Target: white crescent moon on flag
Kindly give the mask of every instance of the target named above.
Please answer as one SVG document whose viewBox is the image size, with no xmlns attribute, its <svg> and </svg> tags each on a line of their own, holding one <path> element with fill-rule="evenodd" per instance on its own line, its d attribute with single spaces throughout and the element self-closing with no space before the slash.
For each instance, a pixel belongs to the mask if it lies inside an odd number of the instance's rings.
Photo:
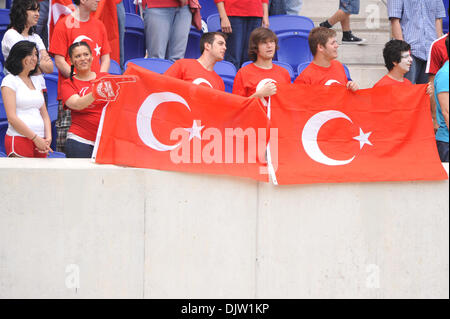
<svg viewBox="0 0 450 319">
<path fill-rule="evenodd" d="M 338 111 L 331 110 L 329 111 L 324 111 L 316 114 L 309 119 L 304 128 L 302 134 L 302 140 L 303 146 L 307 154 L 315 161 L 325 165 L 331 166 L 335 166 L 346 165 L 353 161 L 356 156 L 354 156 L 348 160 L 338 160 L 332 159 L 326 156 L 320 149 L 317 142 L 317 137 L 320 130 L 323 125 L 329 121 L 333 119 L 343 118 L 353 123 L 349 117 L 343 113 Z"/>
<path fill-rule="evenodd" d="M 85 39 L 90 41 L 93 42 L 93 40 L 88 37 L 84 35 L 81 35 L 76 38 L 75 39 L 72 44 L 74 43 L 83 41 Z"/>
<path fill-rule="evenodd" d="M 195 79 L 192 83 L 196 85 L 199 85 L 203 83 L 208 85 L 209 87 L 213 88 L 213 87 L 210 83 L 210 82 L 205 79 L 201 78 L 196 78 L 198 79 Z"/>
<path fill-rule="evenodd" d="M 144 143 L 151 148 L 158 151 L 170 151 L 178 147 L 181 143 L 173 145 L 167 145 L 162 143 L 156 139 L 153 132 L 151 124 L 153 114 L 157 107 L 161 104 L 167 102 L 175 102 L 183 104 L 190 111 L 191 111 L 189 106 L 185 100 L 180 96 L 176 94 L 169 92 L 163 92 L 161 93 L 155 93 L 148 96 L 141 106 L 138 112 L 137 117 L 137 128 L 139 136 Z"/>
<path fill-rule="evenodd" d="M 341 84 L 339 81 L 331 79 L 332 80 L 328 80 L 325 84 L 325 86 L 330 86 L 335 83 L 340 84 Z"/>
</svg>

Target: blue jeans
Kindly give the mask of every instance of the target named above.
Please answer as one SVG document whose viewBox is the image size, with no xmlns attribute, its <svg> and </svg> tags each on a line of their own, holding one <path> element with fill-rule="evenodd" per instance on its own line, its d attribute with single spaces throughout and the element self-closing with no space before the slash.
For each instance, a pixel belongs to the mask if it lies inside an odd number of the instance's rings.
<svg viewBox="0 0 450 319">
<path fill-rule="evenodd" d="M 302 0 L 287 0 L 285 1 L 286 5 L 286 13 L 289 15 L 299 15 L 302 5 Z"/>
<path fill-rule="evenodd" d="M 79 142 L 69 138 L 66 142 L 65 149 L 66 157 L 69 158 L 91 158 L 93 152 L 94 146 L 82 143 Z"/>
<path fill-rule="evenodd" d="M 40 12 L 39 10 L 40 15 L 36 27 L 36 32 L 41 38 L 46 48 L 48 48 L 48 26 L 47 28 L 49 9 L 49 2 L 50 1 L 46 0 L 39 3 L 40 7 Z"/>
<path fill-rule="evenodd" d="M 234 64 L 237 70 L 241 67 L 242 63 L 243 63 L 249 60 L 248 55 L 248 48 L 249 38 L 252 31 L 262 25 L 262 18 L 254 17 L 244 17 L 230 16 L 229 18 L 231 25 L 232 29 L 232 33 L 228 34 L 226 55 L 225 56 L 225 60 L 230 62 Z"/>
<path fill-rule="evenodd" d="M 424 84 L 428 83 L 428 76 L 426 72 L 426 69 L 427 61 L 422 60 L 412 55 L 413 61 L 409 72 L 405 74 L 405 78 L 409 80 L 414 84 Z"/>
<path fill-rule="evenodd" d="M 284 0 L 269 0 L 269 15 L 285 15 L 286 13 L 286 5 Z"/>
<path fill-rule="evenodd" d="M 436 140 L 437 147 L 441 162 L 449 162 L 449 143 L 447 142 L 440 141 Z"/>
<path fill-rule="evenodd" d="M 192 18 L 192 14 L 188 6 L 182 7 L 156 8 L 147 8 L 144 12 L 145 33 L 146 41 L 146 47 L 149 58 L 154 58 L 165 59 L 174 61 L 179 59 L 184 58 L 188 40 Z"/>
<path fill-rule="evenodd" d="M 359 14 L 360 8 L 360 0 L 340 0 L 340 4 L 339 9 L 343 10 L 345 13 L 352 14 Z"/>
<path fill-rule="evenodd" d="M 118 25 L 119 31 L 119 35 L 120 55 L 120 66 L 123 72 L 124 62 L 124 44 L 125 24 L 125 10 L 124 6 L 123 1 L 116 5 L 117 9 Z"/>
</svg>

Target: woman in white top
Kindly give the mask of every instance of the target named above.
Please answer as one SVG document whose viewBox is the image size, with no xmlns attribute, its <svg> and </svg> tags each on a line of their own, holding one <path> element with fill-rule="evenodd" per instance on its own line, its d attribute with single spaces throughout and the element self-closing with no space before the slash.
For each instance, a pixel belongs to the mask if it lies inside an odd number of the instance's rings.
<svg viewBox="0 0 450 319">
<path fill-rule="evenodd" d="M 22 0 L 20 1 L 14 1 L 10 13 L 10 23 L 2 41 L 2 51 L 5 61 L 9 56 L 12 46 L 19 41 L 27 40 L 36 43 L 40 58 L 38 65 L 38 69 L 36 74 L 49 73 L 53 73 L 53 63 L 46 49 L 42 40 L 35 30 L 39 17 L 39 4 L 38 0 Z M 39 80 L 44 91 L 46 87 L 44 79 L 42 75 Z M 5 67 L 4 72 L 6 76 L 10 71 Z"/>
<path fill-rule="evenodd" d="M 3 80 L 1 86 L 1 91 L 6 112 L 9 124 L 5 137 L 5 147 L 7 155 L 11 157 L 45 157 L 53 150 L 50 148 L 51 140 L 51 126 L 50 119 L 45 104 L 42 88 L 38 79 L 33 75 L 36 71 L 38 67 L 38 54 L 35 42 L 25 41 L 20 41 L 12 47 L 5 66 L 11 72 Z"/>
</svg>

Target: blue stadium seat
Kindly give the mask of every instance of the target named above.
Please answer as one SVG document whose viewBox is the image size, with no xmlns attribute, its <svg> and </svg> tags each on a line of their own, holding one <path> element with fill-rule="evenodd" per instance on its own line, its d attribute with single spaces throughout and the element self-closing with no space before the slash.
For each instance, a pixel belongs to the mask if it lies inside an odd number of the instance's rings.
<svg viewBox="0 0 450 319">
<path fill-rule="evenodd" d="M 444 4 L 447 14 L 447 15 L 443 20 L 443 30 L 444 34 L 448 33 L 449 31 L 449 15 L 448 17 L 449 2 L 448 0 L 444 0 Z"/>
<path fill-rule="evenodd" d="M 0 158 L 3 157 L 7 157 L 5 153 L 1 152 L 0 153 Z"/>
<path fill-rule="evenodd" d="M 10 20 L 9 16 L 10 10 L 8 9 L 0 9 L 0 44 L 1 42 L 10 22 Z M 4 63 L 4 58 L 2 53 L 0 49 L 0 62 Z"/>
<path fill-rule="evenodd" d="M 200 9 L 202 20 L 207 21 L 208 17 L 213 14 L 218 14 L 217 6 L 213 0 L 199 0 L 200 6 L 201 4 L 201 9 Z"/>
<path fill-rule="evenodd" d="M 125 31 L 124 42 L 124 59 L 125 61 L 136 58 L 141 58 L 145 56 L 146 47 L 145 46 L 145 42 L 144 23 L 140 16 L 135 14 L 130 13 L 126 13 Z"/>
<path fill-rule="evenodd" d="M 291 65 L 290 64 L 278 61 L 272 61 L 273 63 L 274 64 L 284 68 L 288 71 L 290 76 L 292 82 L 295 78 L 295 73 Z M 254 62 L 250 61 L 246 61 L 248 62 L 243 63 L 242 67 L 246 66 Z"/>
<path fill-rule="evenodd" d="M 204 32 L 200 31 L 193 27 L 191 27 L 189 34 L 189 36 L 185 54 L 185 58 L 194 59 L 195 59 L 199 58 L 201 54 L 200 51 L 200 40 L 203 33 Z"/>
<path fill-rule="evenodd" d="M 117 61 L 111 59 L 110 62 L 110 67 L 108 71 L 108 73 L 116 75 L 121 75 L 122 73 L 122 71 L 120 67 L 119 63 L 115 62 Z"/>
<path fill-rule="evenodd" d="M 297 70 L 297 74 L 300 75 L 303 71 L 311 62 L 306 62 L 299 65 Z M 343 64 L 347 78 L 350 81 L 352 81 L 349 69 L 348 68 L 345 64 Z"/>
<path fill-rule="evenodd" d="M 214 67 L 214 71 L 223 79 L 225 86 L 225 91 L 229 93 L 232 93 L 233 86 L 234 80 L 235 77 L 237 72 L 235 67 L 232 63 L 225 61 L 220 61 L 216 63 Z"/>
<path fill-rule="evenodd" d="M 8 126 L 8 121 L 0 121 L 0 152 L 1 152 L 5 153 L 5 149 L 4 142 L 5 136 Z"/>
<path fill-rule="evenodd" d="M 52 74 L 57 75 L 58 75 L 58 67 L 57 69 L 54 57 L 51 57 L 51 59 L 53 63 L 53 70 Z"/>
<path fill-rule="evenodd" d="M 134 0 L 123 0 L 124 8 L 125 8 L 125 12 L 128 13 L 136 14 L 140 15 L 140 10 L 139 6 L 138 6 L 134 4 Z"/>
<path fill-rule="evenodd" d="M 277 34 L 288 32 L 300 32 L 308 34 L 314 28 L 314 24 L 311 19 L 303 16 L 287 15 L 275 15 L 273 16 L 269 16 L 270 29 Z"/>
<path fill-rule="evenodd" d="M 55 152 L 49 153 L 48 158 L 66 158 L 66 155 L 64 153 L 60 152 L 59 152 L 53 151 Z"/>
<path fill-rule="evenodd" d="M 50 118 L 52 131 L 52 139 L 51 148 L 56 150 L 56 137 L 57 133 L 55 125 L 58 115 L 58 103 L 57 98 L 58 80 L 58 76 L 54 74 L 45 74 L 44 76 L 47 88 L 48 102 L 48 113 Z"/>
<path fill-rule="evenodd" d="M 297 70 L 299 64 L 312 61 L 312 55 L 309 48 L 308 39 L 308 34 L 304 33 L 294 32 L 287 32 L 278 34 L 279 44 L 279 49 L 277 52 L 277 61 L 284 62 L 289 64 L 292 66 L 293 70 Z"/>
<path fill-rule="evenodd" d="M 221 28 L 220 17 L 218 13 L 217 14 L 213 14 L 208 17 L 207 20 L 208 31 L 211 32 L 216 32 L 221 31 Z"/>
<path fill-rule="evenodd" d="M 126 62 L 125 66 L 125 70 L 127 68 L 129 63 L 133 63 L 137 65 L 157 73 L 162 74 L 174 63 L 172 61 L 160 59 L 144 58 L 138 58 L 136 59 L 132 59 Z"/>
</svg>

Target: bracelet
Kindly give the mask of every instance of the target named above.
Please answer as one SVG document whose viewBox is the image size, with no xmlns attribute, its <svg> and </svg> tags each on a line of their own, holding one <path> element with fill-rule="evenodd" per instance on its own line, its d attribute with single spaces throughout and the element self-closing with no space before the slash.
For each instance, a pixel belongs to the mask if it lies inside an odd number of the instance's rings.
<svg viewBox="0 0 450 319">
<path fill-rule="evenodd" d="M 31 141 L 35 141 L 34 140 L 37 136 L 37 134 L 35 134 L 31 140 Z"/>
</svg>

